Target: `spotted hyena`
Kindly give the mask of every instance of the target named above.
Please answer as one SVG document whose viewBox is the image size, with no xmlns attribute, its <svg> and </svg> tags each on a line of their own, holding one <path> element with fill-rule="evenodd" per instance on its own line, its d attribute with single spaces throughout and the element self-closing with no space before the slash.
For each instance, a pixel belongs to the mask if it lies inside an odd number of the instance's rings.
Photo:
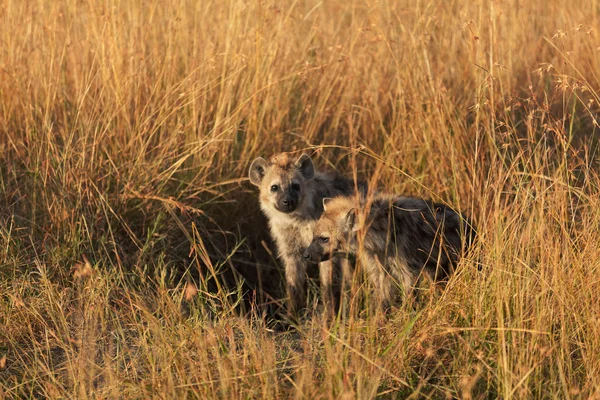
<svg viewBox="0 0 600 400">
<path fill-rule="evenodd" d="M 406 296 L 410 296 L 419 277 L 423 272 L 436 281 L 446 279 L 453 270 L 463 249 L 474 239 L 475 232 L 470 223 L 458 213 L 447 206 L 418 198 L 376 194 L 368 208 L 364 199 L 359 201 L 354 197 L 339 197 L 332 199 L 324 199 L 324 212 L 319 220 L 313 227 L 313 239 L 304 254 L 305 258 L 313 262 L 322 262 L 339 253 L 350 253 L 358 256 L 377 292 L 376 297 L 383 308 L 387 308 L 395 302 L 401 286 Z M 359 246 L 359 237 L 362 242 Z"/>
<path fill-rule="evenodd" d="M 351 194 L 359 187 L 364 190 L 364 185 L 358 185 L 352 180 L 332 172 L 317 172 L 309 155 L 303 154 L 296 157 L 289 153 L 280 153 L 267 160 L 259 157 L 252 162 L 249 171 L 250 182 L 259 188 L 259 199 L 261 208 L 268 219 L 271 234 L 277 246 L 279 257 L 283 261 L 289 302 L 288 310 L 293 314 L 305 304 L 305 289 L 307 267 L 310 263 L 302 256 L 312 239 L 313 227 L 323 212 L 323 198 Z M 323 297 L 327 310 L 335 309 L 338 298 L 333 292 L 332 285 L 339 279 L 338 270 L 344 270 L 343 274 L 347 274 L 348 268 L 347 261 L 340 259 L 332 259 L 319 264 L 320 279 L 323 290 Z"/>
</svg>

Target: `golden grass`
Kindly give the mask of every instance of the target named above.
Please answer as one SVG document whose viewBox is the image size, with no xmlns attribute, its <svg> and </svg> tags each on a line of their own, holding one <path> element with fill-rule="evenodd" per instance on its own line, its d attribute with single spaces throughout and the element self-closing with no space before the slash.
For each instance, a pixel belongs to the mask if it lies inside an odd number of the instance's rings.
<svg viewBox="0 0 600 400">
<path fill-rule="evenodd" d="M 598 174 L 598 107 L 600 91 L 600 9 L 597 1 L 315 1 L 300 2 L 121 0 L 0 0 L 0 397 L 137 398 L 324 398 L 423 397 L 600 398 L 600 178 Z M 475 253 L 463 261 L 459 272 L 442 292 L 430 292 L 417 310 L 401 307 L 386 319 L 363 312 L 359 290 L 349 299 L 349 316 L 329 326 L 313 311 L 295 330 L 279 331 L 272 321 L 280 303 L 279 273 L 254 191 L 244 178 L 251 159 L 284 150 L 317 150 L 317 165 L 368 178 L 377 173 L 377 185 L 384 190 L 436 198 L 463 210 L 477 220 L 481 240 Z"/>
</svg>

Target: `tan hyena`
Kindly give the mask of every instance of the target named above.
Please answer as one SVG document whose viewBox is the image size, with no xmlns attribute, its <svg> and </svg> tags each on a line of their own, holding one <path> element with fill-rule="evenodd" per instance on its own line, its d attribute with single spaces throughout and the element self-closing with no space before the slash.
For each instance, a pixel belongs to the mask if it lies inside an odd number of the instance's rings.
<svg viewBox="0 0 600 400">
<path fill-rule="evenodd" d="M 467 220 L 449 207 L 421 199 L 378 194 L 374 196 L 370 207 L 365 206 L 364 200 L 358 201 L 353 197 L 339 197 L 332 199 L 324 199 L 324 212 L 318 222 L 314 225 L 313 238 L 303 257 L 315 262 L 323 262 L 337 253 L 345 253 L 356 254 L 377 292 L 376 296 L 381 306 L 385 309 L 392 305 L 396 299 L 401 285 L 406 296 L 411 294 L 420 274 L 424 272 L 435 281 L 445 279 L 452 271 L 463 249 L 474 240 L 475 231 Z M 361 237 L 362 244 L 358 245 Z"/>
<path fill-rule="evenodd" d="M 254 160 L 249 171 L 250 182 L 260 188 L 260 206 L 268 219 L 272 236 L 278 249 L 278 253 L 285 266 L 286 285 L 289 299 L 289 311 L 293 314 L 305 303 L 305 292 L 306 272 L 309 262 L 303 258 L 303 252 L 311 242 L 313 226 L 323 212 L 323 199 L 328 197 L 353 194 L 356 186 L 353 181 L 337 174 L 316 172 L 311 158 L 306 153 L 296 158 L 287 152 L 272 156 L 268 161 L 260 157 Z M 348 270 L 347 262 L 340 260 L 328 260 L 319 266 L 320 278 L 323 289 L 323 298 L 327 311 L 335 308 L 337 297 L 332 290 L 334 275 L 340 269 Z"/>
</svg>

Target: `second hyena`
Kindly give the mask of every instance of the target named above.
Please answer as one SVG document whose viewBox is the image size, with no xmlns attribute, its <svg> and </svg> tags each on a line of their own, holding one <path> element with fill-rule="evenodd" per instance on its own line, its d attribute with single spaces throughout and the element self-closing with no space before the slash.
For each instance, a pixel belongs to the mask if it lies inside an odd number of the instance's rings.
<svg viewBox="0 0 600 400">
<path fill-rule="evenodd" d="M 295 157 L 288 153 L 281 153 L 273 156 L 268 160 L 259 157 L 252 162 L 249 171 L 250 182 L 260 189 L 259 199 L 261 208 L 268 218 L 271 234 L 277 246 L 279 256 L 284 263 L 286 283 L 289 300 L 289 311 L 293 314 L 304 304 L 305 294 L 306 271 L 309 264 L 302 254 L 312 240 L 313 227 L 323 212 L 323 198 L 352 194 L 357 186 L 354 181 L 335 173 L 326 173 L 315 171 L 314 165 L 310 157 L 305 154 Z M 341 264 L 347 264 L 344 260 L 333 259 L 322 263 L 319 267 L 320 278 L 323 289 L 323 299 L 326 304 L 326 309 L 334 309 L 337 296 L 332 291 L 335 270 L 342 269 Z M 342 268 L 347 271 L 347 265 Z"/>
<path fill-rule="evenodd" d="M 370 207 L 365 206 L 364 198 L 359 202 L 353 197 L 340 197 L 332 199 L 324 199 L 324 212 L 314 228 L 312 242 L 303 255 L 306 259 L 315 262 L 321 262 L 338 253 L 349 253 L 356 254 L 376 289 L 376 297 L 384 309 L 392 305 L 399 293 L 399 287 L 403 288 L 405 296 L 410 296 L 420 275 L 424 272 L 435 281 L 447 278 L 457 262 L 463 249 L 474 239 L 475 232 L 470 223 L 458 213 L 447 206 L 418 198 L 379 194 L 374 196 Z M 364 219 L 364 223 L 359 223 L 359 219 Z"/>
</svg>

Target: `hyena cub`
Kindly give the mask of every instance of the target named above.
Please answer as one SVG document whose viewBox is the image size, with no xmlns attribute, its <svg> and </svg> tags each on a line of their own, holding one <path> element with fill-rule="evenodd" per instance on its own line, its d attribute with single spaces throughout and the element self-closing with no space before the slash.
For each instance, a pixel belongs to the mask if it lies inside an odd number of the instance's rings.
<svg viewBox="0 0 600 400">
<path fill-rule="evenodd" d="M 323 213 L 323 198 L 353 194 L 355 190 L 354 181 L 334 173 L 316 172 L 311 158 L 305 154 L 295 158 L 287 152 L 272 156 L 268 161 L 260 157 L 254 160 L 249 169 L 250 182 L 260 188 L 259 200 L 261 208 L 268 218 L 271 234 L 277 246 L 279 255 L 285 266 L 286 287 L 289 299 L 289 311 L 293 314 L 305 303 L 305 293 L 306 271 L 309 263 L 303 257 L 303 252 L 311 242 L 313 226 Z M 319 266 L 320 278 L 323 289 L 323 298 L 327 308 L 334 307 L 336 297 L 332 291 L 334 263 L 341 264 L 345 261 L 334 259 L 323 263 Z"/>
<path fill-rule="evenodd" d="M 385 309 L 392 305 L 398 296 L 399 286 L 402 286 L 405 296 L 410 296 L 421 273 L 426 273 L 435 281 L 442 280 L 448 277 L 459 258 L 461 252 L 474 239 L 475 231 L 467 220 L 449 207 L 421 199 L 380 194 L 375 195 L 368 211 L 362 199 L 359 203 L 354 197 L 339 197 L 332 199 L 324 199 L 324 213 L 314 227 L 312 241 L 303 256 L 313 262 L 321 262 L 338 253 L 349 253 L 356 254 L 377 291 L 376 296 L 381 307 Z M 364 215 L 364 223 L 359 223 L 361 211 Z M 358 244 L 362 237 L 362 247 Z"/>
</svg>

